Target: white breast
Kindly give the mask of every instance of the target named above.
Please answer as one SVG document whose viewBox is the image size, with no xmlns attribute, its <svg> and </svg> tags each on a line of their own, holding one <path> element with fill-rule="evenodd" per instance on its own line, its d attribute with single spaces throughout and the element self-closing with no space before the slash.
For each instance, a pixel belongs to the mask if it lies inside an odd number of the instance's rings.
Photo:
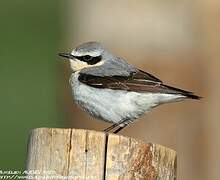
<svg viewBox="0 0 220 180">
<path fill-rule="evenodd" d="M 94 117 L 108 122 L 117 123 L 121 121 L 126 119 L 132 121 L 136 119 L 152 108 L 162 103 L 173 101 L 181 97 L 181 96 L 165 94 L 140 93 L 123 91 L 119 90 L 104 89 L 94 88 L 86 85 L 78 81 L 78 75 L 79 74 L 75 73 L 71 75 L 70 82 L 72 89 L 73 95 L 76 102 L 80 107 Z"/>
</svg>

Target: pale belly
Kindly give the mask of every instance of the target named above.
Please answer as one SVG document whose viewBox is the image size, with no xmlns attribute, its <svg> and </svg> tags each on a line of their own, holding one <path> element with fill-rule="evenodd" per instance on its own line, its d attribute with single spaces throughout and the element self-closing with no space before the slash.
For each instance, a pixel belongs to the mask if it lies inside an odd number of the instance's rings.
<svg viewBox="0 0 220 180">
<path fill-rule="evenodd" d="M 72 87 L 72 91 L 74 98 L 76 102 L 83 110 L 87 112 L 94 117 L 98 119 L 113 123 L 118 123 L 124 120 L 127 120 L 131 122 L 138 118 L 146 112 L 152 108 L 158 105 L 163 101 L 171 100 L 173 95 L 169 95 L 146 93 L 142 93 L 130 92 L 118 90 L 103 89 L 99 88 L 94 88 L 81 83 L 77 79 L 78 75 L 73 73 L 70 79 L 70 83 Z"/>
</svg>

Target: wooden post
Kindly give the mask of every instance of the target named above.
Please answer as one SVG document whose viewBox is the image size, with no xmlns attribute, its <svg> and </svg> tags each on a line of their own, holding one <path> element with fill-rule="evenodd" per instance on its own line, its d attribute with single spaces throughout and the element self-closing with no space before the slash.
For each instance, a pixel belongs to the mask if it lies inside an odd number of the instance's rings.
<svg viewBox="0 0 220 180">
<path fill-rule="evenodd" d="M 142 141 L 131 138 L 113 134 L 106 135 L 105 133 L 96 131 L 77 129 L 65 129 L 43 128 L 31 130 L 28 147 L 27 168 L 27 172 L 31 172 L 31 178 L 35 177 L 35 179 L 47 179 L 59 180 L 65 178 L 77 180 L 87 179 L 88 180 L 158 180 L 172 180 L 176 179 L 176 152 L 172 150 L 156 144 L 146 143 Z"/>
</svg>

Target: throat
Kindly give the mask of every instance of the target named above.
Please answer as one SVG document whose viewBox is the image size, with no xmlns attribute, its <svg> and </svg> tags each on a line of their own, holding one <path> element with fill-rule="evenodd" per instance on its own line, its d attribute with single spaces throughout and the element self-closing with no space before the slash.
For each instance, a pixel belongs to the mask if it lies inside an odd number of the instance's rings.
<svg viewBox="0 0 220 180">
<path fill-rule="evenodd" d="M 85 68 L 95 67 L 100 66 L 104 64 L 104 61 L 101 61 L 95 64 L 91 64 L 93 65 L 86 63 L 88 62 L 84 62 L 76 59 L 77 60 L 70 60 L 70 66 L 73 71 L 74 72 L 79 71 Z"/>
<path fill-rule="evenodd" d="M 88 65 L 86 62 L 84 62 L 77 60 L 73 60 L 75 61 L 70 61 L 70 66 L 74 73 L 75 72 L 76 72 L 81 70 L 89 66 Z"/>
</svg>

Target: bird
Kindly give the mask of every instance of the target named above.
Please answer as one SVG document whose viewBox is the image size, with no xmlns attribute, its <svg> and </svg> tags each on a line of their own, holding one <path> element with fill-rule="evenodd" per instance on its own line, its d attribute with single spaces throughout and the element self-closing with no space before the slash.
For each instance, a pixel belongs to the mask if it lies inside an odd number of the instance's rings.
<svg viewBox="0 0 220 180">
<path fill-rule="evenodd" d="M 104 130 L 107 133 L 113 130 L 113 133 L 117 133 L 130 124 L 136 122 L 138 118 L 158 106 L 167 103 L 181 101 L 187 99 L 193 99 L 198 100 L 202 97 L 196 95 L 192 92 L 184 90 L 164 84 L 162 81 L 153 75 L 140 69 L 129 63 L 124 59 L 113 54 L 100 43 L 98 42 L 85 42 L 75 47 L 71 53 L 59 53 L 58 55 L 70 62 L 70 67 L 72 71 L 69 81 L 72 89 L 72 94 L 77 105 L 96 119 L 110 123 L 112 125 Z"/>
</svg>

